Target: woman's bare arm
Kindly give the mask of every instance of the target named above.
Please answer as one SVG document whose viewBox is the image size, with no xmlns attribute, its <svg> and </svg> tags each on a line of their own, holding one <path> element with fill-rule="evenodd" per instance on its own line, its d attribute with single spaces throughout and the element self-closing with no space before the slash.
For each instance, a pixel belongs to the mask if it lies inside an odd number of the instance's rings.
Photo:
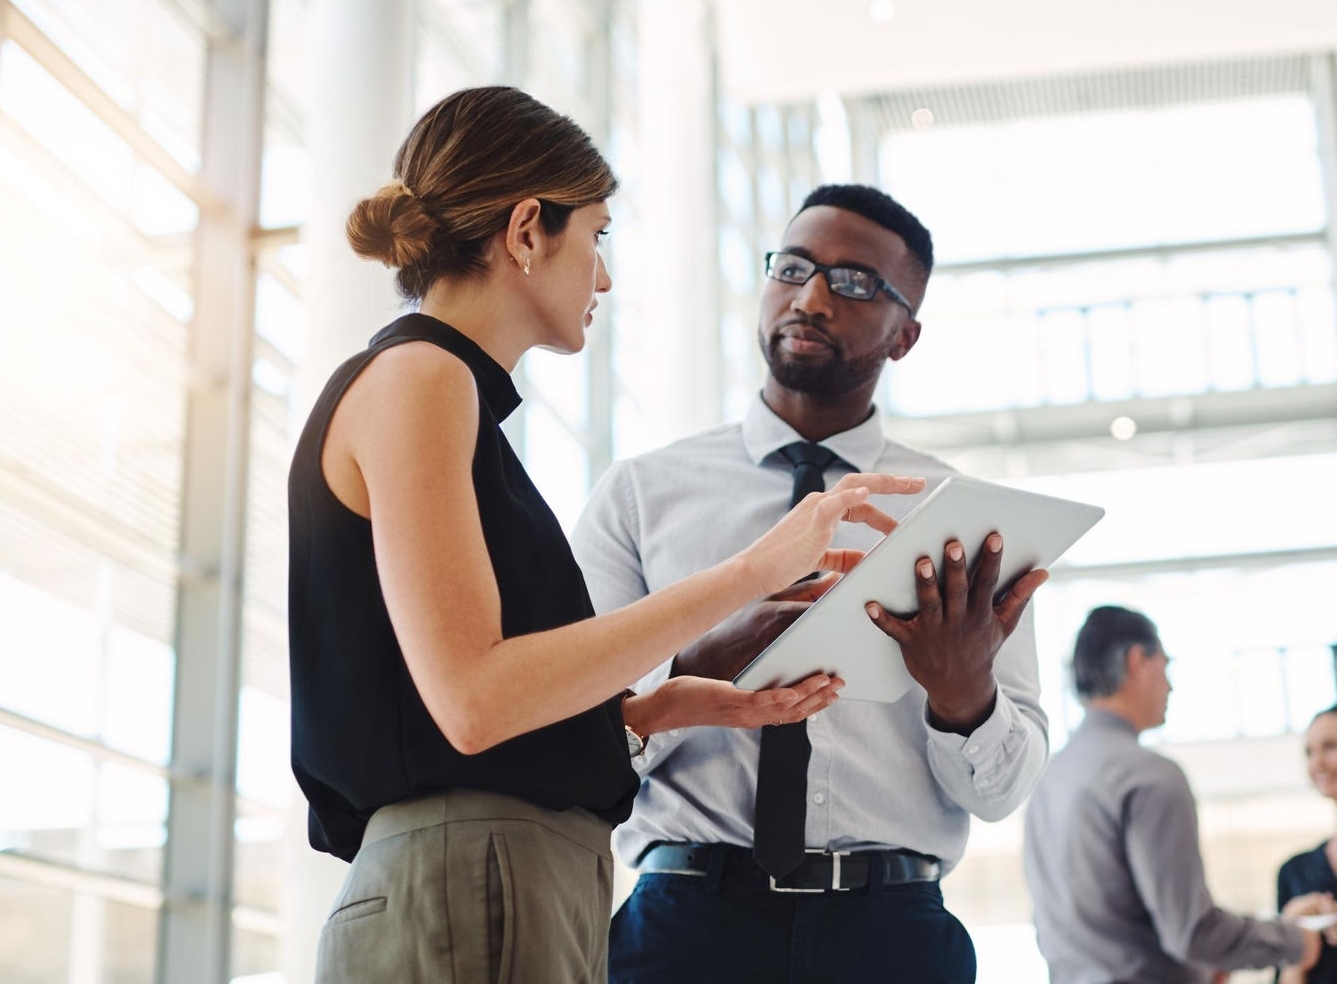
<svg viewBox="0 0 1337 984">
<path fill-rule="evenodd" d="M 371 519 L 378 572 L 389 613 L 415 685 L 443 735 L 461 752 L 475 753 L 510 738 L 583 711 L 614 695 L 751 598 L 780 588 L 813 569 L 847 570 L 862 555 L 855 551 L 832 551 L 826 547 L 842 516 L 887 530 L 894 522 L 866 502 L 867 486 L 810 496 L 758 542 L 720 564 L 614 612 L 552 630 L 506 639 L 501 637 L 501 603 L 482 529 L 470 472 L 478 426 L 477 392 L 471 372 L 458 359 L 427 342 L 400 345 L 379 355 L 348 390 L 332 420 L 321 465 L 334 493 L 350 508 Z M 918 490 L 920 481 L 868 475 L 867 487 L 879 493 Z"/>
</svg>

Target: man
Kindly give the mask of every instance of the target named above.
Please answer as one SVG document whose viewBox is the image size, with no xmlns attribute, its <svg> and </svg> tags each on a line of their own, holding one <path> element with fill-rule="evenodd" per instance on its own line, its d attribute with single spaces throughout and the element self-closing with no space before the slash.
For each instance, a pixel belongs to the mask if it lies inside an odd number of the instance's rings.
<svg viewBox="0 0 1337 984">
<path fill-rule="evenodd" d="M 877 610 L 869 616 L 899 643 L 917 687 L 895 704 L 839 701 L 801 727 L 754 731 L 696 728 L 654 735 L 634 760 L 644 781 L 630 821 L 618 828 L 614 843 L 621 858 L 641 871 L 636 890 L 613 920 L 610 969 L 612 982 L 719 984 L 766 982 L 974 981 L 976 956 L 962 925 L 942 907 L 938 878 L 960 860 L 972 815 L 998 820 L 1023 802 L 1047 757 L 1046 719 L 1040 710 L 1032 626 L 1022 611 L 1045 572 L 1027 574 L 994 606 L 1002 538 L 993 535 L 974 572 L 967 572 L 961 543 L 945 545 L 940 590 L 937 557 L 916 563 L 921 613 L 905 620 Z M 930 489 L 950 473 L 946 464 L 886 439 L 872 401 L 882 367 L 909 354 L 922 329 L 916 318 L 932 266 L 931 236 L 912 214 L 876 188 L 846 185 L 820 187 L 809 196 L 768 259 L 758 335 L 769 373 L 745 419 L 614 466 L 597 487 L 572 539 L 597 609 L 608 611 L 727 557 L 772 524 L 803 494 L 857 470 L 926 477 Z M 828 579 L 801 583 L 732 617 L 639 684 L 647 692 L 674 673 L 730 679 L 830 584 Z M 903 517 L 919 497 L 881 498 L 878 506 Z M 837 545 L 867 549 L 872 539 L 850 525 Z"/>
<path fill-rule="evenodd" d="M 1140 981 L 1174 984 L 1215 981 L 1219 970 L 1292 964 L 1308 970 L 1321 952 L 1317 933 L 1277 921 L 1261 921 L 1231 914 L 1215 906 L 1205 882 L 1198 842 L 1195 803 L 1184 774 L 1177 764 L 1138 745 L 1138 734 L 1164 723 L 1170 685 L 1166 675 L 1167 660 L 1154 624 L 1143 614 L 1111 606 L 1093 609 L 1078 635 L 1072 664 L 1076 691 L 1086 707 L 1085 719 L 1038 783 L 1026 815 L 1025 871 L 1034 903 L 1038 945 L 1049 965 L 1052 984 L 1107 984 Z"/>
</svg>

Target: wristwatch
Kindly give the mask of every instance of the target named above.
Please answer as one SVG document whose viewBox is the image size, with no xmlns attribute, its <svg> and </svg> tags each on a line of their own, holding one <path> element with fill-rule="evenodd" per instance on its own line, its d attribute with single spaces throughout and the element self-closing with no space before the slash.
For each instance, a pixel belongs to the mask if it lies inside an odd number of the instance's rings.
<svg viewBox="0 0 1337 984">
<path fill-rule="evenodd" d="M 647 737 L 639 734 L 624 722 L 629 757 L 634 757 L 644 754 Z M 623 706 L 628 697 L 635 696 L 635 692 L 629 689 L 623 692 Z"/>
<path fill-rule="evenodd" d="M 630 726 L 624 725 L 626 736 L 629 755 L 633 758 L 644 754 L 646 739 L 633 730 Z"/>
</svg>

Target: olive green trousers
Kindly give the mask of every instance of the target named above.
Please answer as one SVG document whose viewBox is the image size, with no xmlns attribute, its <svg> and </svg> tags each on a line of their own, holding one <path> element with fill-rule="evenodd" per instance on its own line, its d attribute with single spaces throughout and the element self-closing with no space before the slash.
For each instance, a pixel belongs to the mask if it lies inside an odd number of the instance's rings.
<svg viewBox="0 0 1337 984">
<path fill-rule="evenodd" d="M 315 984 L 605 984 L 612 885 L 611 825 L 581 808 L 557 813 L 505 795 L 465 790 L 458 790 L 384 807 L 373 814 L 340 896 L 321 932 Z"/>
</svg>

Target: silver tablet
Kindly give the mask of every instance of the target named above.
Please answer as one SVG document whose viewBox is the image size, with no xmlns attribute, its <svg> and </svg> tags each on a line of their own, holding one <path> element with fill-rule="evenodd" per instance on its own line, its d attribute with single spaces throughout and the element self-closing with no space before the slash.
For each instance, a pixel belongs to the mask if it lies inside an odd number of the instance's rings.
<svg viewBox="0 0 1337 984">
<path fill-rule="evenodd" d="M 891 613 L 906 615 L 918 610 L 914 566 L 919 557 L 930 556 L 941 577 L 943 546 L 952 539 L 961 541 L 972 569 L 985 538 L 995 530 L 1005 538 L 999 582 L 1000 593 L 1028 570 L 1049 566 L 1104 515 L 1104 508 L 952 475 L 915 507 L 892 532 L 875 545 L 858 564 L 735 677 L 734 684 L 743 689 L 754 690 L 794 683 L 818 671 L 839 675 L 847 682 L 840 699 L 894 702 L 913 685 L 897 645 L 868 618 L 863 605 L 875 600 Z"/>
</svg>

